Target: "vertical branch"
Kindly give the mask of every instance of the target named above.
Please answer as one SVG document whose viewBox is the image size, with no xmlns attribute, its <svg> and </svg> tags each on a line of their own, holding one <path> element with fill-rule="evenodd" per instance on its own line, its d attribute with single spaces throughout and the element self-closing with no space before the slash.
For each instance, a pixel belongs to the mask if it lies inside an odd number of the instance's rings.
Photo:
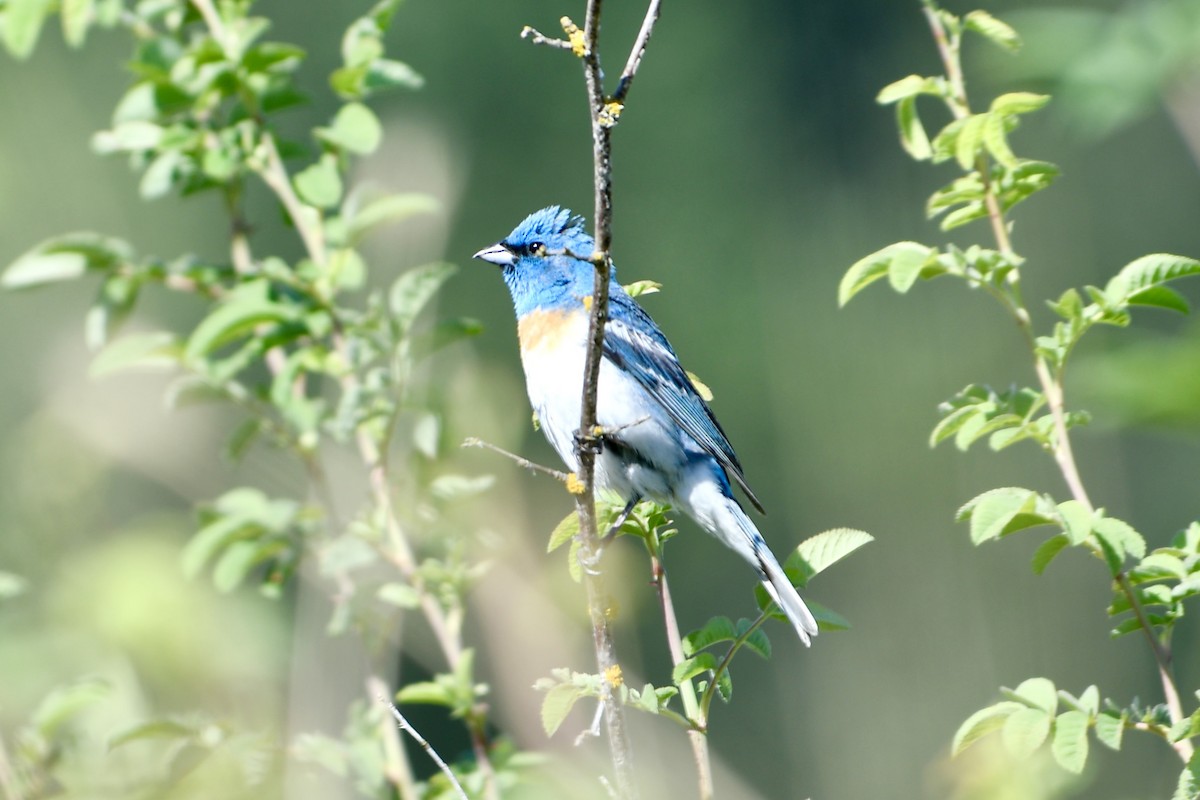
<svg viewBox="0 0 1200 800">
<path fill-rule="evenodd" d="M 608 307 L 609 284 L 611 273 L 612 205 L 611 134 L 659 14 L 662 0 L 652 0 L 620 81 L 619 97 L 605 98 L 598 46 L 603 0 L 588 0 L 583 35 L 582 56 L 593 142 L 594 180 L 594 222 L 595 250 L 589 257 L 595 268 L 595 281 L 590 310 L 588 344 L 582 388 L 580 427 L 576 450 L 581 491 L 576 500 L 580 526 L 580 559 L 593 565 L 599 556 L 599 544 L 594 492 L 595 460 L 600 450 L 596 414 L 597 391 Z M 624 711 L 618 696 L 620 670 L 612 637 L 608 597 L 600 574 L 584 571 L 597 665 L 606 678 L 605 717 L 617 792 L 626 799 L 638 796 L 633 776 L 632 749 L 629 741 Z"/>
<path fill-rule="evenodd" d="M 697 699 L 692 681 L 687 679 L 680 687 L 680 695 L 687 719 L 696 727 L 687 731 L 697 769 L 699 800 L 711 800 L 714 796 L 714 784 L 705 728 L 707 723 Z M 677 666 L 685 660 L 677 617 L 673 605 L 665 570 L 658 556 L 651 557 L 652 580 L 657 589 L 673 666 Z"/>
<path fill-rule="evenodd" d="M 1020 269 L 1012 246 L 1004 213 L 991 180 L 987 157 L 980 154 L 975 166 L 984 187 L 984 201 L 988 218 L 999 252 L 1012 262 L 1007 292 L 992 292 L 1012 314 L 1034 355 L 1035 371 L 1054 424 L 1054 435 L 1051 453 L 1073 498 L 1090 513 L 1094 508 L 1081 478 L 1069 435 L 1064 394 L 1062 365 L 1053 371 L 1045 358 L 1037 352 L 1035 332 L 1027 309 L 1020 298 Z M 1170 646 L 1157 635 L 1126 573 L 1122 570 L 1114 578 L 1122 594 L 1126 597 L 1153 654 L 1171 721 L 1176 724 L 1185 717 L 1174 675 Z M 932 0 L 923 0 L 923 9 L 944 66 L 950 89 L 946 102 L 952 114 L 959 120 L 970 115 L 960 56 L 961 31 L 948 32 L 941 13 Z M 1184 762 L 1188 764 L 1195 750 L 1189 738 L 1171 744 Z"/>
</svg>

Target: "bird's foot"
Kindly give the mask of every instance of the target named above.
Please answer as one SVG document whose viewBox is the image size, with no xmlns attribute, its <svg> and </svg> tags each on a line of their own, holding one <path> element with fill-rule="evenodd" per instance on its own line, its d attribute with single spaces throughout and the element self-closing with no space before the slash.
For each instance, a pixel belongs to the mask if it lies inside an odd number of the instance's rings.
<svg viewBox="0 0 1200 800">
<path fill-rule="evenodd" d="M 586 555 L 581 551 L 578 555 L 578 561 L 582 570 L 589 575 L 594 577 L 601 574 L 600 564 L 607 539 L 604 539 L 590 554 Z"/>
<path fill-rule="evenodd" d="M 596 425 L 586 434 L 580 430 L 576 430 L 573 435 L 576 449 L 577 452 L 589 452 L 594 456 L 598 455 L 602 452 L 604 444 L 605 432 L 601 426 Z"/>
</svg>

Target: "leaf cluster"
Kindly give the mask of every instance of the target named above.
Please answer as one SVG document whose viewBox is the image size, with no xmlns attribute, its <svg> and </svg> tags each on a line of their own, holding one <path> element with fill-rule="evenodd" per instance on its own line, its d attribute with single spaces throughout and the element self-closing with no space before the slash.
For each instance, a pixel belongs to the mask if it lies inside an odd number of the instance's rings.
<svg viewBox="0 0 1200 800">
<path fill-rule="evenodd" d="M 133 369 L 171 372 L 168 406 L 218 402 L 242 412 L 225 450 L 235 460 L 257 445 L 284 450 L 305 468 L 309 498 L 272 497 L 253 485 L 233 488 L 199 510 L 197 531 L 183 552 L 183 570 L 190 578 L 208 570 L 218 591 L 230 592 L 254 579 L 267 597 L 282 598 L 303 563 L 313 563 L 333 606 L 328 635 L 354 631 L 374 654 L 389 641 L 397 614 L 416 610 L 449 637 L 440 642 L 448 667 L 426 684 L 409 685 L 401 701 L 443 704 L 469 728 L 477 760 L 488 755 L 486 685 L 472 681 L 473 653 L 460 642 L 465 599 L 485 567 L 469 556 L 472 533 L 452 522 L 455 506 L 490 487 L 491 477 L 459 475 L 447 467 L 440 409 L 417 389 L 421 370 L 442 348 L 479 333 L 480 324 L 470 319 L 427 320 L 429 307 L 456 268 L 438 262 L 406 270 L 387 287 L 374 286 L 361 245 L 376 229 L 437 210 L 436 202 L 422 194 L 370 192 L 347 185 L 352 162 L 379 148 L 383 126 L 367 102 L 382 90 L 419 87 L 422 79 L 410 66 L 387 55 L 384 40 L 400 0 L 381 0 L 351 22 L 341 38 L 341 63 L 328 78 L 339 107 L 306 141 L 290 141 L 279 134 L 280 114 L 309 100 L 299 81 L 306 54 L 302 46 L 268 39 L 270 20 L 252 14 L 253 0 L 73 0 L 61 3 L 0 1 L 2 41 L 18 58 L 29 54 L 45 19 L 58 12 L 70 44 L 81 44 L 94 25 L 122 29 L 132 38 L 131 83 L 92 146 L 100 154 L 124 154 L 138 174 L 143 199 L 216 193 L 230 218 L 228 260 L 187 255 L 166 259 L 141 254 L 128 242 L 87 231 L 59 236 L 33 247 L 2 272 L 0 286 L 17 291 L 88 278 L 99 285 L 85 325 L 96 377 Z M 403 752 L 380 741 L 394 735 L 366 706 L 351 710 L 347 737 L 332 749 L 313 746 L 315 759 L 376 793 L 395 786 Z M 254 253 L 248 193 L 252 185 L 266 188 L 303 245 L 304 256 L 292 259 Z M 205 312 L 194 328 L 123 330 L 149 290 L 180 292 L 197 298 Z M 333 503 L 323 461 L 329 448 L 346 447 L 357 458 L 370 500 L 345 520 Z M 130 733 L 127 740 L 156 737 L 191 743 L 207 741 L 212 728 L 154 721 Z M 463 769 L 500 780 L 504 771 L 477 764 Z M 505 763 L 522 763 L 510 747 Z M 439 796 L 431 781 L 424 796 Z M 21 589 L 14 577 L 7 595 Z"/>
</svg>

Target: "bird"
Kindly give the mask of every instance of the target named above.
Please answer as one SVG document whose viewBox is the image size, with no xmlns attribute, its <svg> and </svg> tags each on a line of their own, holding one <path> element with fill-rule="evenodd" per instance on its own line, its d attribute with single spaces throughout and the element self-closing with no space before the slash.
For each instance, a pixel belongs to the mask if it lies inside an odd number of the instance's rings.
<svg viewBox="0 0 1200 800">
<path fill-rule="evenodd" d="M 762 583 L 807 647 L 819 629 L 813 616 L 731 489 L 731 477 L 759 513 L 764 509 L 746 481 L 741 463 L 711 409 L 700 395 L 660 328 L 616 280 L 615 267 L 610 276 L 608 313 L 597 390 L 596 420 L 601 432 L 595 468 L 595 485 L 624 499 L 626 514 L 643 498 L 666 504 L 681 510 L 757 570 Z M 589 260 L 595 245 L 582 217 L 561 206 L 549 206 L 527 216 L 505 239 L 474 254 L 474 258 L 498 266 L 513 301 L 528 396 L 542 431 L 569 470 L 577 473 L 576 437 L 580 420 L 582 388 L 595 269 Z"/>
</svg>

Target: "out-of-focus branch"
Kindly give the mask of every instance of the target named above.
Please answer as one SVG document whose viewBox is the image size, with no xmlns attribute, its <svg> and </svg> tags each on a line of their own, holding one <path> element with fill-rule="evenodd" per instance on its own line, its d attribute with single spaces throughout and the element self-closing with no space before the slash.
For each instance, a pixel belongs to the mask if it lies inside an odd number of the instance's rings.
<svg viewBox="0 0 1200 800">
<path fill-rule="evenodd" d="M 1053 370 L 1045 357 L 1037 351 L 1036 336 L 1028 310 L 1020 298 L 1020 269 L 1011 244 L 1007 222 L 992 182 L 986 157 L 980 155 L 976 167 L 984 186 L 985 207 L 999 252 L 1012 261 L 1012 267 L 1007 277 L 1007 291 L 992 293 L 1013 316 L 1033 353 L 1036 374 L 1054 424 L 1052 454 L 1073 498 L 1090 513 L 1095 510 L 1082 481 L 1069 436 L 1061 366 Z M 1170 647 L 1156 633 L 1135 590 L 1124 571 L 1116 575 L 1116 582 L 1129 604 L 1154 656 L 1171 722 L 1176 724 L 1185 717 L 1174 675 Z M 939 11 L 931 0 L 924 0 L 923 9 L 944 66 L 951 91 L 946 103 L 956 118 L 961 119 L 970 115 L 960 56 L 961 33 L 949 34 Z M 1195 749 L 1189 738 L 1172 744 L 1184 764 L 1190 762 Z"/>
</svg>

